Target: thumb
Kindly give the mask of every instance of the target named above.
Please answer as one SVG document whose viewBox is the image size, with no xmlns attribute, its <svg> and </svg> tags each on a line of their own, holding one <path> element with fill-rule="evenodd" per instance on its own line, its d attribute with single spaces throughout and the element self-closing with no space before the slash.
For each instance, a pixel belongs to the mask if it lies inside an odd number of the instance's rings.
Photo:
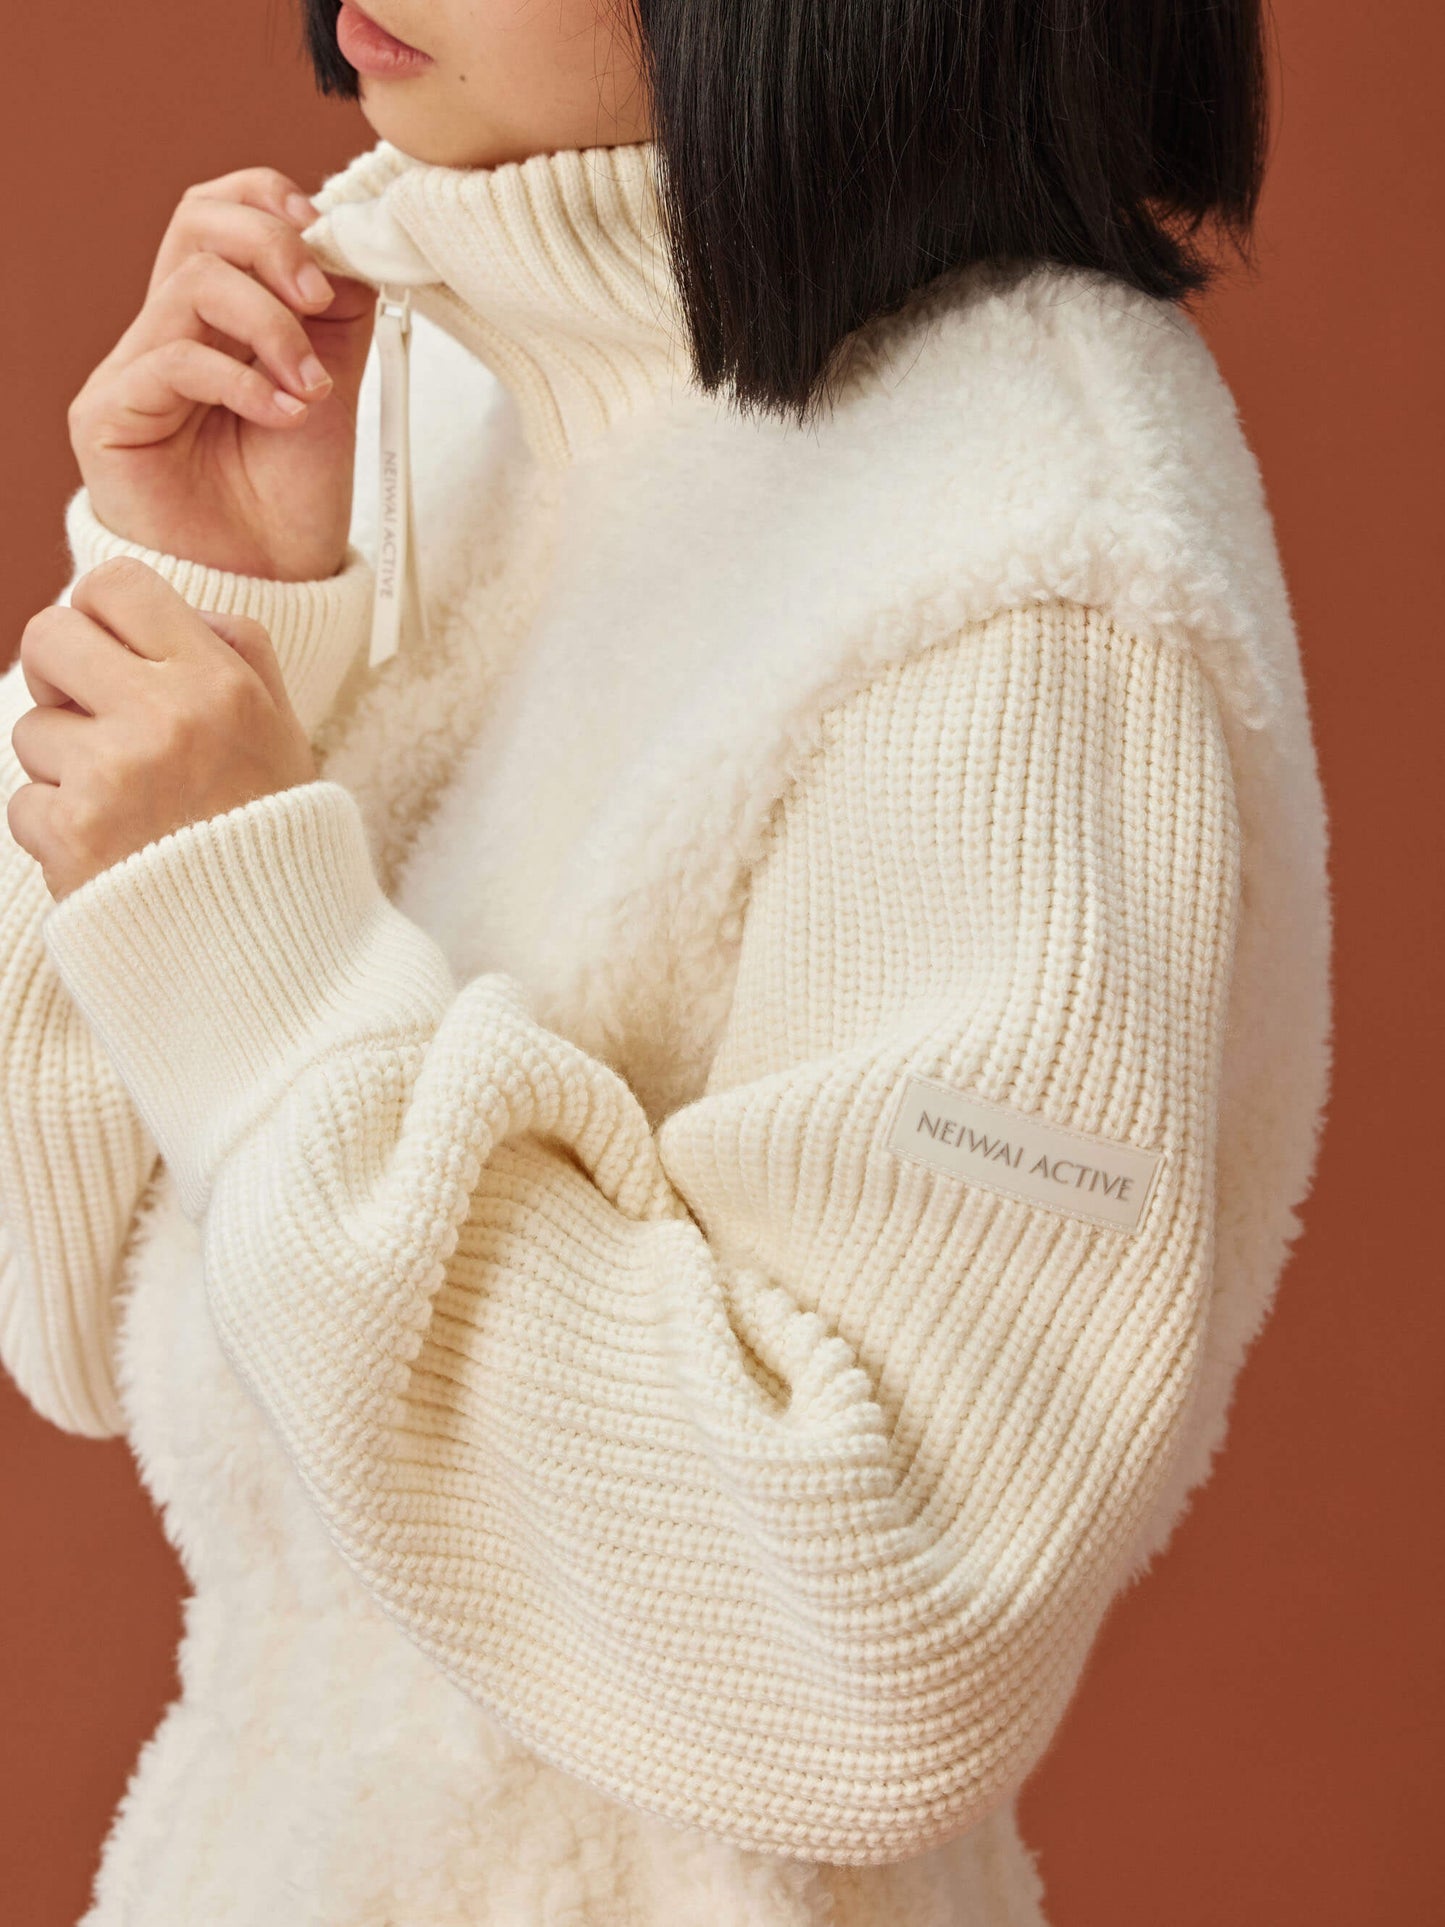
<svg viewBox="0 0 1445 1927">
<path fill-rule="evenodd" d="M 257 674 L 279 709 L 286 710 L 292 707 L 271 638 L 264 626 L 253 618 L 233 613 L 199 610 L 195 614 L 223 641 Z"/>
</svg>

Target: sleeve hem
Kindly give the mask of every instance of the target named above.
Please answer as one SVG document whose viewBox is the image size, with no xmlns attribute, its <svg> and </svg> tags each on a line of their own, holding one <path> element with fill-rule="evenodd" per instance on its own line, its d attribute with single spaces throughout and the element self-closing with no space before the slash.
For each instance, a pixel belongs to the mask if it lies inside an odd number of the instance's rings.
<svg viewBox="0 0 1445 1927">
<path fill-rule="evenodd" d="M 432 939 L 391 905 L 376 879 L 361 813 L 350 791 L 318 779 L 250 801 L 218 816 L 183 826 L 106 869 L 53 906 L 43 924 L 46 945 L 60 978 L 111 1058 L 177 1180 L 184 1207 L 194 1219 L 203 1211 L 215 1169 L 236 1139 L 270 1109 L 301 1067 L 338 1045 L 434 1024 L 453 992 L 448 966 Z"/>
</svg>

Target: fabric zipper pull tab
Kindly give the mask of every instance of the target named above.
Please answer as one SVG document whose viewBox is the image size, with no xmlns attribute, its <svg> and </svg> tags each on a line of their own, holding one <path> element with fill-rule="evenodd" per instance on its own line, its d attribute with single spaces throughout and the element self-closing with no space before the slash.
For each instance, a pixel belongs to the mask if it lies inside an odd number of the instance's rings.
<svg viewBox="0 0 1445 1927">
<path fill-rule="evenodd" d="M 426 622 L 415 536 L 411 478 L 409 414 L 409 352 L 411 328 L 411 291 L 383 284 L 378 297 L 376 331 L 381 374 L 378 512 L 378 543 L 369 666 L 376 667 L 397 653 L 402 626 L 410 617 L 426 642 Z"/>
</svg>

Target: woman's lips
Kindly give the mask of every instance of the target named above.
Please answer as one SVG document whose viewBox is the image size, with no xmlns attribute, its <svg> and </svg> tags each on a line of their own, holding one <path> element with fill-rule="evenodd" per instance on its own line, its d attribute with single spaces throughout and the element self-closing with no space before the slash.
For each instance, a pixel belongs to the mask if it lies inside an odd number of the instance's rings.
<svg viewBox="0 0 1445 1927">
<path fill-rule="evenodd" d="M 350 1 L 345 0 L 337 19 L 337 43 L 344 58 L 360 73 L 381 77 L 394 77 L 419 71 L 434 64 L 432 57 L 400 40 Z"/>
</svg>

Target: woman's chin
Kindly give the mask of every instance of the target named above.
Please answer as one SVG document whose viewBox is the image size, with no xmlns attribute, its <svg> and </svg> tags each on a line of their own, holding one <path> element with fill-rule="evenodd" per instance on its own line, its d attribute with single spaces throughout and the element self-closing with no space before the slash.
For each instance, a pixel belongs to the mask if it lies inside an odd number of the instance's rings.
<svg viewBox="0 0 1445 1927">
<path fill-rule="evenodd" d="M 402 89 L 389 87 L 385 81 L 363 76 L 358 101 L 363 116 L 375 134 L 415 161 L 441 166 L 481 167 L 510 156 L 489 151 L 499 143 L 488 141 L 486 130 L 476 129 L 449 133 L 439 122 L 434 102 L 430 111 L 401 101 Z"/>
<path fill-rule="evenodd" d="M 652 137 L 650 116 L 633 112 L 627 120 L 601 121 L 596 113 L 538 114 L 534 126 L 513 106 L 509 113 L 503 104 L 492 115 L 480 111 L 480 93 L 469 90 L 460 102 L 455 91 L 426 81 L 445 78 L 440 66 L 396 84 L 375 76 L 359 75 L 358 106 L 374 133 L 414 160 L 438 166 L 473 169 L 489 168 L 572 147 L 629 143 Z"/>
</svg>

